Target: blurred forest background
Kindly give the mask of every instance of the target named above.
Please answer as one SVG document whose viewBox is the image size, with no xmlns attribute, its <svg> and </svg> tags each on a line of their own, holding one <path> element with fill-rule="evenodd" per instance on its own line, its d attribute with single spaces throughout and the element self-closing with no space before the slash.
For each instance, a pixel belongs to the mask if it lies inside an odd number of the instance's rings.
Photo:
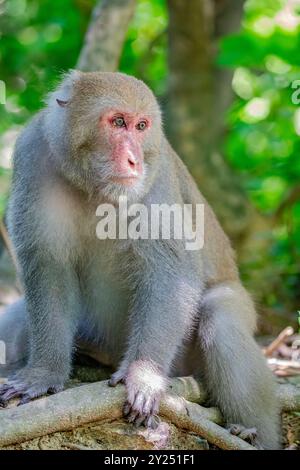
<svg viewBox="0 0 300 470">
<path fill-rule="evenodd" d="M 242 277 L 260 307 L 263 331 L 270 332 L 288 323 L 297 324 L 297 312 L 300 307 L 300 55 L 300 0 L 113 0 L 100 2 L 100 8 L 113 7 L 119 16 L 108 12 L 107 21 L 86 35 L 87 30 L 97 23 L 98 2 L 91 0 L 0 0 L 0 78 L 6 86 L 6 104 L 0 104 L 0 209 L 3 216 L 8 195 L 11 175 L 11 157 L 13 144 L 20 129 L 42 105 L 46 93 L 55 86 L 62 72 L 70 68 L 113 70 L 117 68 L 144 80 L 156 93 L 163 109 L 165 129 L 172 144 L 186 163 L 203 192 L 211 203 L 238 252 Z M 94 34 L 99 34 L 99 43 L 88 49 Z"/>
</svg>

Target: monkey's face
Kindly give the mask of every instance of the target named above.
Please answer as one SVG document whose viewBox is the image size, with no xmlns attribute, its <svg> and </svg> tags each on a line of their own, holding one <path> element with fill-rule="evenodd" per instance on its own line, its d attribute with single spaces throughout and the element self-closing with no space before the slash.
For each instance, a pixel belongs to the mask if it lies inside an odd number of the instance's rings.
<svg viewBox="0 0 300 470">
<path fill-rule="evenodd" d="M 75 184 L 86 187 L 88 191 L 114 202 L 121 196 L 126 196 L 131 200 L 140 198 L 148 188 L 159 159 L 162 134 L 160 112 L 158 105 L 152 93 L 145 84 L 132 77 L 116 73 L 88 73 L 79 75 L 73 85 L 72 97 L 67 103 L 63 102 L 63 106 L 68 114 L 66 118 L 69 124 L 68 139 L 71 159 L 69 158 L 65 164 L 64 170 Z M 60 107 L 62 102 L 57 102 Z"/>
<path fill-rule="evenodd" d="M 98 160 L 94 162 L 94 167 L 101 180 L 101 190 L 106 196 L 114 198 L 121 195 L 133 196 L 141 193 L 145 184 L 149 163 L 147 160 L 147 149 L 151 138 L 153 121 L 152 117 L 144 113 L 136 112 L 120 107 L 105 110 L 101 115 L 99 121 L 99 132 L 98 139 L 100 155 Z"/>
</svg>

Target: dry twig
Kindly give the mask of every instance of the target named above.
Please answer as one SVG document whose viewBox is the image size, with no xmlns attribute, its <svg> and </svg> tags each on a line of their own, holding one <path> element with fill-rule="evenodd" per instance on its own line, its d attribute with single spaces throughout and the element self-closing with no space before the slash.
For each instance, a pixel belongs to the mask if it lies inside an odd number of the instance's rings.
<svg viewBox="0 0 300 470">
<path fill-rule="evenodd" d="M 275 358 L 269 358 L 267 362 L 269 366 L 277 376 L 285 377 L 290 376 L 299 375 L 300 373 L 300 363 L 299 361 L 287 360 Z"/>
<path fill-rule="evenodd" d="M 286 339 L 294 334 L 294 331 L 292 327 L 288 326 L 277 336 L 274 341 L 272 341 L 270 345 L 265 348 L 264 349 L 263 351 L 266 357 L 271 357 L 273 353 L 277 350 L 279 346 L 283 344 Z"/>
</svg>

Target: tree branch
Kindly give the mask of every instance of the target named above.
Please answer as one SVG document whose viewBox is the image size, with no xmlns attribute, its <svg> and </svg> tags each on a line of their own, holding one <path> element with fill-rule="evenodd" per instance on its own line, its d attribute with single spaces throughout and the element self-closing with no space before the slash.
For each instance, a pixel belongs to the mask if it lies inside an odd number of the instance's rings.
<svg viewBox="0 0 300 470">
<path fill-rule="evenodd" d="M 113 388 L 107 387 L 107 381 L 95 383 L 81 386 L 66 390 L 56 395 L 45 397 L 24 405 L 0 411 L 1 416 L 0 425 L 0 447 L 25 441 L 59 431 L 65 431 L 73 429 L 85 424 L 105 419 L 114 420 L 122 417 L 122 410 L 125 398 L 125 389 L 123 385 Z M 198 387 L 193 378 L 185 378 L 172 381 L 172 393 L 164 398 L 161 403 L 160 414 L 174 423 L 202 435 L 211 442 L 216 443 L 222 448 L 240 449 L 252 447 L 216 424 L 222 421 L 220 413 L 214 408 L 205 408 L 187 401 L 183 397 L 173 394 L 178 388 L 188 398 L 204 398 L 202 386 Z"/>
<path fill-rule="evenodd" d="M 85 71 L 116 71 L 118 67 L 119 61 L 128 27 L 130 21 L 135 10 L 136 0 L 101 0 L 95 8 L 92 15 L 92 20 L 85 38 L 85 43 L 81 53 L 76 67 L 80 70 Z"/>
<path fill-rule="evenodd" d="M 277 209 L 273 216 L 273 220 L 274 224 L 275 225 L 282 216 L 285 210 L 288 208 L 292 207 L 295 203 L 299 201 L 300 197 L 300 185 L 296 185 L 290 189 L 288 193 L 285 197 L 282 202 Z"/>
<path fill-rule="evenodd" d="M 122 409 L 125 398 L 125 388 L 121 386 L 113 388 L 107 387 L 107 381 L 95 383 L 80 386 L 66 390 L 58 394 L 42 398 L 22 406 L 6 409 L 0 411 L 0 447 L 22 442 L 56 432 L 74 429 L 82 425 L 97 421 L 119 419 L 122 415 Z M 193 377 L 172 379 L 169 393 L 165 396 L 161 403 L 160 414 L 178 426 L 196 433 L 223 449 L 254 449 L 248 443 L 233 435 L 217 424 L 222 423 L 222 416 L 216 408 L 206 408 L 192 402 L 189 400 L 202 401 L 206 398 L 202 385 L 197 383 Z M 278 392 L 282 409 L 287 410 L 300 410 L 300 389 L 291 385 L 280 385 Z"/>
<path fill-rule="evenodd" d="M 282 411 L 299 411 L 300 409 L 300 388 L 294 386 L 290 384 L 281 384 L 278 390 L 278 394 L 281 407 Z"/>
</svg>

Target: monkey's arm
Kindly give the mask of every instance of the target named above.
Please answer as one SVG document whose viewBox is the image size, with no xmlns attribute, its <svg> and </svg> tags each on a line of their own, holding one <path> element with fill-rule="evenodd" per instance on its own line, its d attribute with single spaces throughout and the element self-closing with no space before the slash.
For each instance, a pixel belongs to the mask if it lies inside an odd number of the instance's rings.
<svg viewBox="0 0 300 470">
<path fill-rule="evenodd" d="M 129 414 L 129 421 L 134 421 L 138 424 L 144 423 L 150 426 L 155 425 L 154 417 L 158 410 L 159 401 L 166 385 L 166 379 L 172 362 L 188 328 L 190 327 L 195 310 L 197 297 L 197 290 L 193 288 L 185 269 L 176 265 L 176 263 L 172 266 L 162 258 L 158 261 L 156 256 L 156 264 L 146 268 L 141 276 L 137 285 L 130 313 L 128 346 L 122 362 L 118 370 L 111 378 L 111 386 L 124 380 L 127 390 L 127 402 L 125 406 L 125 414 Z"/>
<path fill-rule="evenodd" d="M 73 337 L 77 322 L 77 315 L 79 308 L 78 287 L 75 273 L 68 263 L 59 262 L 45 252 L 41 253 L 38 249 L 31 253 L 32 258 L 29 262 L 29 252 L 22 252 L 21 262 L 28 258 L 23 275 L 25 294 L 25 303 L 29 321 L 29 342 L 30 346 L 28 364 L 8 379 L 8 383 L 0 388 L 0 401 L 4 407 L 10 398 L 21 397 L 21 403 L 25 403 L 31 399 L 50 391 L 55 392 L 62 389 L 70 371 Z"/>
</svg>

